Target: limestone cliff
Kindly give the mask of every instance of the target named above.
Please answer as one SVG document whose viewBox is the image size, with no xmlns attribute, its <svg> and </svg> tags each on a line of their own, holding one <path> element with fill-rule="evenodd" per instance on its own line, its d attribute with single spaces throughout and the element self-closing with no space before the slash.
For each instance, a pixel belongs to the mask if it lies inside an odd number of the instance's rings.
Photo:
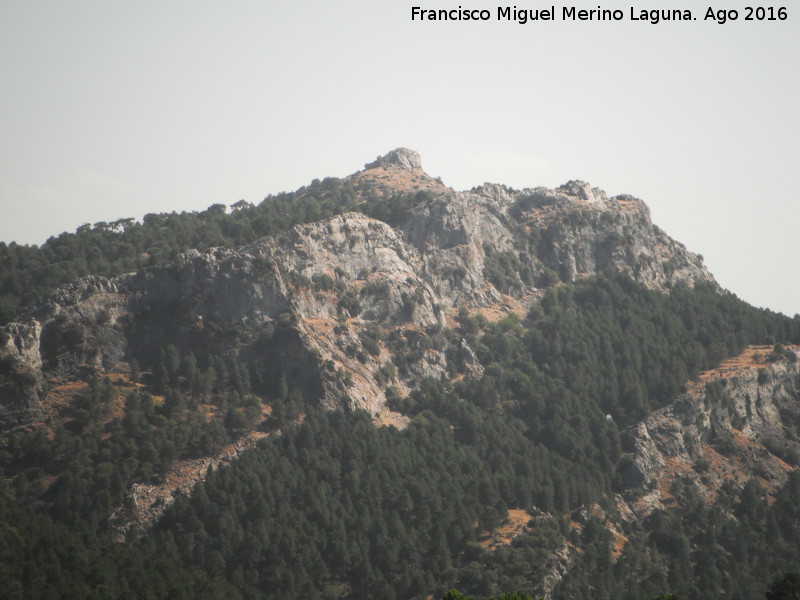
<svg viewBox="0 0 800 600">
<path fill-rule="evenodd" d="M 671 506 L 675 502 L 674 487 L 676 483 L 693 485 L 708 502 L 712 502 L 723 485 L 728 482 L 740 486 L 754 476 L 769 493 L 786 483 L 788 474 L 800 461 L 800 348 L 791 347 L 775 354 L 769 347 L 749 347 L 738 357 L 723 362 L 718 368 L 704 373 L 679 397 L 638 424 L 631 433 L 629 460 L 622 472 L 626 485 L 639 493 L 629 504 L 634 513 L 641 517 L 655 509 Z"/>
<path fill-rule="evenodd" d="M 447 327 L 446 317 L 461 308 L 525 311 L 551 285 L 609 270 L 622 272 L 651 288 L 665 291 L 678 282 L 714 281 L 699 259 L 652 224 L 646 205 L 630 196 L 608 198 L 601 190 L 574 180 L 554 190 L 535 188 L 516 191 L 494 183 L 456 193 L 423 172 L 419 154 L 401 147 L 346 178 L 365 193 L 376 186 L 407 192 L 423 190 L 434 196 L 413 209 L 396 228 L 353 211 L 319 222 L 299 225 L 281 235 L 262 239 L 239 249 L 216 248 L 206 252 L 188 251 L 169 265 L 109 279 L 90 276 L 63 287 L 24 312 L 4 329 L 8 332 L 0 357 L 12 366 L 0 400 L 0 417 L 7 425 L 36 419 L 48 380 L 59 380 L 82 369 L 103 372 L 134 358 L 148 365 L 159 347 L 169 343 L 185 350 L 200 345 L 216 353 L 235 353 L 246 362 L 263 349 L 257 343 L 278 326 L 283 348 L 274 358 L 294 384 L 330 407 L 342 405 L 365 408 L 375 415 L 386 413 L 385 386 L 392 382 L 402 387 L 420 376 L 445 377 L 448 351 L 441 342 L 409 354 L 408 364 L 397 365 L 397 348 L 412 343 L 409 337 Z M 471 349 L 462 340 L 453 351 L 481 374 Z M 399 377 L 387 383 L 385 374 L 402 365 Z"/>
<path fill-rule="evenodd" d="M 687 251 L 684 246 L 670 238 L 652 223 L 647 205 L 631 196 L 607 197 L 604 192 L 579 181 L 572 181 L 554 190 L 536 188 L 515 192 L 503 186 L 488 183 L 469 192 L 450 192 L 417 209 L 403 228 L 406 239 L 420 251 L 424 261 L 424 269 L 448 304 L 478 307 L 501 301 L 501 294 L 508 294 L 529 304 L 539 295 L 540 290 L 557 281 L 571 281 L 610 269 L 623 272 L 650 288 L 665 291 L 678 282 L 694 283 L 715 281 L 698 256 Z"/>
<path fill-rule="evenodd" d="M 113 375 L 117 387 L 105 417 L 124 413 L 125 396 L 145 388 L 153 391 L 159 350 L 172 345 L 184 356 L 198 349 L 211 356 L 236 357 L 234 363 L 254 372 L 262 369 L 321 408 L 365 409 L 378 422 L 403 427 L 408 418 L 391 410 L 389 398 L 413 391 L 425 377 L 450 380 L 481 376 L 484 368 L 467 339 L 452 326 L 462 308 L 497 319 L 512 311 L 522 314 L 541 299 L 547 288 L 598 274 L 621 273 L 651 289 L 666 293 L 679 284 L 716 283 L 700 259 L 653 224 L 646 204 L 628 195 L 612 197 L 582 181 L 571 181 L 556 189 L 536 188 L 517 190 L 491 183 L 466 191 L 454 191 L 424 172 L 419 154 L 400 147 L 342 180 L 356 191 L 332 218 L 301 224 L 239 248 L 186 251 L 169 264 L 111 278 L 88 276 L 60 288 L 23 311 L 0 332 L 0 433 L 43 425 L 49 433 L 68 421 L 69 404 L 95 375 Z M 757 478 L 768 494 L 782 486 L 800 461 L 800 348 L 755 347 L 686 383 L 685 392 L 624 432 L 625 453 L 619 466 L 620 492 L 611 502 L 574 511 L 570 525 L 578 532 L 595 518 L 613 534 L 616 556 L 625 544 L 625 527 L 658 509 L 676 506 L 681 489 L 691 486 L 711 505 L 724 485 Z M 261 437 L 280 432 L 269 418 L 280 395 L 268 384 L 246 398 L 256 406 L 248 435 L 213 456 L 194 455 L 170 462 L 158 478 L 139 478 L 128 489 L 128 501 L 111 518 L 121 537 L 148 528 L 173 501 L 175 492 L 188 493 L 210 468 L 232 461 Z M 536 592 L 547 599 L 582 551 L 562 532 L 544 565 L 544 577 Z M 367 216 L 371 194 L 382 189 L 383 199 L 413 196 L 416 202 L 384 221 Z M 198 402 L 200 392 L 183 386 L 205 420 L 226 419 L 223 402 Z M 557 516 L 516 510 L 522 521 L 504 542 Z M 134 360 L 147 372 L 142 382 L 129 377 Z M 301 191 L 308 196 L 325 187 L 317 181 Z"/>
</svg>

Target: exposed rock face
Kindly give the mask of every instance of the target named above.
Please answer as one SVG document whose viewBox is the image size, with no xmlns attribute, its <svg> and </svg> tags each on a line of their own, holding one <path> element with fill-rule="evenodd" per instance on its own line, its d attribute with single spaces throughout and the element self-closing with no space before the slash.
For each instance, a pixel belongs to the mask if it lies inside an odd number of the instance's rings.
<svg viewBox="0 0 800 600">
<path fill-rule="evenodd" d="M 41 419 L 48 401 L 45 384 L 89 371 L 102 374 L 135 357 L 146 366 L 161 345 L 173 344 L 183 351 L 201 347 L 216 355 L 236 354 L 244 365 L 263 359 L 285 374 L 289 384 L 327 407 L 365 408 L 380 422 L 403 426 L 405 420 L 387 407 L 387 384 L 406 392 L 423 377 L 447 378 L 449 357 L 457 356 L 468 377 L 481 377 L 484 367 L 466 340 L 413 347 L 422 337 L 434 338 L 459 308 L 482 310 L 501 316 L 512 308 L 521 312 L 538 301 L 549 286 L 610 270 L 625 274 L 649 288 L 666 292 L 676 284 L 716 283 L 699 258 L 653 225 L 647 205 L 631 196 L 612 197 L 582 181 L 571 181 L 556 189 L 535 188 L 518 191 L 491 183 L 458 193 L 423 172 L 419 154 L 400 147 L 349 177 L 366 189 L 383 188 L 436 195 L 415 208 L 396 229 L 354 211 L 296 228 L 240 248 L 186 252 L 170 265 L 110 279 L 91 276 L 62 287 L 4 327 L 8 335 L 0 349 L 0 364 L 12 365 L 10 383 L 0 381 L 0 430 Z M 753 350 L 743 364 L 726 364 L 635 427 L 631 434 L 630 460 L 622 474 L 630 494 L 616 498 L 619 521 L 630 521 L 673 503 L 672 484 L 689 482 L 711 501 L 725 480 L 740 483 L 755 472 L 769 490 L 783 484 L 791 467 L 785 461 L 800 456 L 800 350 L 791 347 L 782 359 L 769 364 L 753 360 Z M 248 440 L 218 456 L 180 462 L 163 482 L 134 485 L 129 506 L 120 508 L 113 519 L 122 534 L 150 526 L 172 502 L 176 490 L 188 491 L 214 465 L 232 460 L 254 440 Z M 565 540 L 550 557 L 538 594 L 547 598 L 574 561 L 577 550 Z M 602 515 L 611 531 L 615 524 Z"/>
<path fill-rule="evenodd" d="M 713 500 L 723 483 L 731 482 L 741 485 L 755 473 L 767 490 L 782 486 L 793 467 L 785 461 L 800 459 L 800 349 L 794 346 L 785 350 L 784 357 L 772 363 L 758 362 L 757 352 L 765 352 L 764 348 L 750 348 L 738 358 L 723 363 L 718 369 L 704 374 L 703 380 L 670 404 L 655 412 L 636 427 L 633 436 L 634 450 L 631 461 L 623 473 L 626 485 L 644 491 L 643 497 L 630 504 L 634 512 L 641 515 L 670 505 L 673 500 L 670 490 L 675 481 L 691 482 L 708 501 Z"/>
<path fill-rule="evenodd" d="M 554 590 L 558 584 L 568 572 L 574 561 L 575 550 L 565 538 L 562 544 L 553 552 L 549 556 L 546 568 L 546 572 L 540 583 L 534 591 L 535 597 L 544 600 L 552 600 Z"/>
<path fill-rule="evenodd" d="M 569 281 L 608 269 L 623 272 L 650 288 L 665 291 L 678 282 L 690 284 L 715 281 L 698 256 L 687 251 L 683 245 L 671 239 L 652 223 L 648 207 L 641 201 L 626 195 L 609 198 L 600 190 L 580 181 L 572 181 L 554 190 L 539 188 L 521 191 L 515 197 L 511 212 L 531 233 L 536 243 L 531 245 L 531 252 L 545 266 L 556 272 L 562 280 Z"/>
<path fill-rule="evenodd" d="M 378 371 L 397 357 L 379 337 L 394 336 L 395 344 L 410 343 L 414 333 L 446 326 L 446 315 L 462 308 L 522 311 L 540 298 L 545 288 L 559 281 L 570 281 L 608 269 L 623 272 L 649 287 L 665 291 L 675 282 L 714 281 L 699 259 L 654 226 L 644 203 L 625 195 L 613 198 L 581 181 L 572 181 L 555 190 L 537 188 L 518 191 L 490 183 L 466 192 L 453 192 L 423 172 L 419 154 L 401 147 L 367 165 L 367 169 L 350 177 L 362 183 L 439 193 L 436 197 L 419 205 L 397 229 L 358 213 L 346 213 L 327 220 L 295 227 L 281 236 L 266 238 L 238 250 L 219 248 L 204 252 L 188 251 L 171 265 L 114 278 L 88 277 L 61 288 L 5 328 L 10 335 L 0 355 L 13 363 L 18 382 L 1 390 L 0 419 L 18 422 L 34 416 L 42 381 L 86 367 L 101 372 L 135 356 L 146 364 L 161 345 L 174 344 L 181 350 L 201 346 L 217 353 L 237 353 L 243 359 L 262 351 L 256 342 L 276 327 L 282 328 L 281 349 L 274 357 L 281 369 L 295 377 L 291 382 L 329 406 L 347 405 L 385 414 L 385 377 L 377 377 Z M 419 376 L 445 377 L 447 366 L 445 348 L 428 348 L 404 367 L 397 385 Z M 483 372 L 472 351 L 463 341 L 457 352 L 475 376 Z"/>
<path fill-rule="evenodd" d="M 206 252 L 188 251 L 175 264 L 113 279 L 91 277 L 62 288 L 6 328 L 10 335 L 3 353 L 39 379 L 62 376 L 82 366 L 104 371 L 133 356 L 145 363 L 159 347 L 170 342 L 185 350 L 200 345 L 222 352 L 252 353 L 251 345 L 266 330 L 287 322 L 293 323 L 295 346 L 284 336 L 279 358 L 286 373 L 295 373 L 293 384 L 333 407 L 343 404 L 379 415 L 385 408 L 385 394 L 373 374 L 392 358 L 381 346 L 364 351 L 361 330 L 370 323 L 384 330 L 400 327 L 425 328 L 446 323 L 430 287 L 418 274 L 419 256 L 390 226 L 357 213 L 350 213 L 319 223 L 296 227 L 282 237 L 265 239 L 236 251 L 221 248 Z M 21 419 L 37 405 L 36 385 L 2 404 L 5 419 L 13 415 Z M 447 363 L 442 351 L 432 351 L 413 370 L 441 378 Z"/>
<path fill-rule="evenodd" d="M 329 291 L 339 284 L 358 292 L 363 318 L 370 321 L 401 322 L 409 320 L 403 300 L 419 288 L 423 289 L 421 301 L 414 309 L 415 323 L 421 326 L 429 326 L 442 321 L 433 312 L 433 295 L 427 284 L 417 276 L 419 258 L 388 225 L 357 213 L 347 213 L 324 222 L 295 227 L 287 237 L 278 241 L 283 250 L 280 254 L 284 269 L 306 279 L 311 284 L 299 288 L 293 299 L 299 314 L 306 318 L 337 317 L 341 310 L 337 306 L 338 294 L 317 293 Z"/>
<path fill-rule="evenodd" d="M 100 370 L 112 367 L 124 358 L 127 347 L 120 320 L 124 313 L 125 296 L 123 291 L 129 278 L 125 276 L 112 280 L 97 276 L 88 276 L 60 288 L 31 309 L 23 312 L 19 321 L 8 324 L 3 328 L 9 335 L 4 347 L 0 348 L 0 358 L 14 363 L 12 384 L 0 390 L 0 428 L 32 420 L 40 414 L 40 384 L 44 374 L 63 376 L 81 367 Z"/>
<path fill-rule="evenodd" d="M 398 148 L 382 156 L 378 157 L 374 162 L 365 165 L 366 170 L 379 167 L 387 168 L 392 167 L 415 171 L 417 170 L 422 171 L 422 164 L 420 155 L 415 151 L 405 148 Z"/>
<path fill-rule="evenodd" d="M 486 184 L 469 192 L 448 192 L 419 208 L 402 227 L 406 240 L 418 249 L 424 262 L 424 269 L 446 305 L 478 307 L 500 301 L 502 293 L 523 300 L 527 306 L 541 295 L 541 290 L 558 280 L 571 281 L 610 269 L 623 272 L 649 288 L 665 291 L 677 283 L 715 282 L 713 277 L 703 265 L 701 259 L 653 225 L 646 204 L 629 196 L 608 198 L 604 192 L 581 181 L 572 181 L 555 190 L 536 188 L 515 192 L 503 186 Z"/>
<path fill-rule="evenodd" d="M 445 326 L 444 315 L 436 305 L 436 298 L 430 287 L 418 274 L 420 260 L 416 252 L 388 225 L 357 213 L 348 213 L 323 222 L 296 227 L 283 239 L 278 240 L 284 267 L 300 283 L 294 287 L 291 304 L 298 317 L 298 328 L 305 343 L 327 367 L 323 375 L 325 386 L 324 403 L 331 408 L 345 402 L 349 407 L 365 409 L 377 416 L 385 407 L 385 393 L 373 374 L 393 358 L 385 349 L 365 351 L 360 336 L 369 324 L 388 332 L 401 326 L 423 329 L 436 325 Z M 446 365 L 443 353 L 437 352 L 419 363 L 418 369 L 428 369 L 428 374 L 439 378 L 444 374 Z M 342 380 L 342 372 L 349 374 Z"/>
<path fill-rule="evenodd" d="M 426 191 L 437 195 L 451 190 L 438 179 L 430 176 L 423 171 L 420 157 L 418 153 L 404 148 L 399 148 L 365 165 L 365 169 L 347 177 L 346 180 L 364 192 L 374 188 L 399 193 L 411 193 Z"/>
<path fill-rule="evenodd" d="M 161 483 L 135 483 L 128 492 L 128 505 L 120 507 L 111 515 L 110 524 L 117 532 L 118 541 L 132 540 L 155 523 L 174 502 L 176 493 L 190 495 L 196 483 L 205 481 L 209 469 L 213 470 L 224 464 L 230 464 L 243 452 L 254 447 L 258 440 L 268 434 L 252 432 L 250 436 L 241 439 L 227 447 L 217 456 L 180 461 L 174 464 L 170 472 Z"/>
<path fill-rule="evenodd" d="M 124 301 L 124 290 L 128 278 L 124 277 L 113 280 L 97 276 L 87 276 L 57 290 L 27 314 L 28 318 L 21 327 L 28 326 L 29 335 L 21 337 L 21 343 L 17 346 L 32 368 L 69 370 L 83 363 L 98 368 L 109 368 L 121 360 L 125 352 L 124 340 L 117 327 Z"/>
<path fill-rule="evenodd" d="M 485 186 L 480 193 L 466 192 L 450 192 L 438 197 L 430 204 L 420 207 L 403 227 L 404 234 L 409 243 L 418 249 L 424 260 L 424 270 L 431 278 L 438 293 L 447 305 L 477 307 L 501 301 L 500 292 L 488 281 L 485 267 L 487 251 L 513 252 L 515 247 L 514 240 L 506 210 L 510 197 L 498 186 Z"/>
</svg>

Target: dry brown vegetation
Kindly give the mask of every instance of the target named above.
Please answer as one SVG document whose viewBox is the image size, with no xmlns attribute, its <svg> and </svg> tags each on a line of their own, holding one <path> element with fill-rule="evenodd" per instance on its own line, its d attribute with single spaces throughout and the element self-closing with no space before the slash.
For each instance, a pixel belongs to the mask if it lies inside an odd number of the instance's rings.
<svg viewBox="0 0 800 600">
<path fill-rule="evenodd" d="M 534 517 L 524 510 L 518 509 L 509 509 L 507 519 L 498 527 L 491 531 L 483 531 L 478 535 L 479 543 L 485 550 L 490 551 L 504 545 L 510 544 L 515 537 L 521 534 L 527 529 L 527 525 Z"/>
<path fill-rule="evenodd" d="M 452 189 L 423 172 L 394 167 L 383 167 L 379 166 L 356 173 L 349 177 L 356 183 L 376 187 L 380 189 L 385 188 L 399 192 L 415 192 L 421 190 L 430 190 L 436 193 L 444 193 Z"/>
<path fill-rule="evenodd" d="M 701 372 L 696 379 L 687 384 L 687 391 L 693 398 L 698 399 L 704 391 L 706 384 L 717 379 L 734 377 L 747 368 L 760 367 L 765 365 L 765 356 L 771 352 L 772 347 L 765 345 L 749 345 L 743 352 L 736 356 L 722 361 L 716 368 Z"/>
</svg>

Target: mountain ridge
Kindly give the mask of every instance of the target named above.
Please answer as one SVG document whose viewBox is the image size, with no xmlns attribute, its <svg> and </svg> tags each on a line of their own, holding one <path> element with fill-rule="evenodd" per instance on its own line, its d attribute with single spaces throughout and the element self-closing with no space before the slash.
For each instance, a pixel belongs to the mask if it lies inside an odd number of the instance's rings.
<svg viewBox="0 0 800 600">
<path fill-rule="evenodd" d="M 237 322 L 255 336 L 267 323 L 275 323 L 283 312 L 291 312 L 307 350 L 356 378 L 355 388 L 349 392 L 333 375 L 323 376 L 325 404 L 331 407 L 348 403 L 378 416 L 385 409 L 385 395 L 367 369 L 379 370 L 381 354 L 358 361 L 365 353 L 357 334 L 369 323 L 391 331 L 405 324 L 417 328 L 446 327 L 445 315 L 463 306 L 469 309 L 499 309 L 518 303 L 524 311 L 542 297 L 544 290 L 560 281 L 570 282 L 607 269 L 624 273 L 648 287 L 663 291 L 678 283 L 715 282 L 698 257 L 654 227 L 645 204 L 629 196 L 611 197 L 581 181 L 572 181 L 554 190 L 535 188 L 514 192 L 492 183 L 466 192 L 447 191 L 416 206 L 396 229 L 360 213 L 344 213 L 315 223 L 299 224 L 284 234 L 264 238 L 238 249 L 212 249 L 205 252 L 188 251 L 166 266 L 108 279 L 92 276 L 60 288 L 5 327 L 8 336 L 1 355 L 41 381 L 48 373 L 85 364 L 101 369 L 111 368 L 124 357 L 152 353 L 157 343 L 140 331 L 128 337 L 123 321 L 140 318 L 163 338 L 158 319 L 148 315 L 155 309 L 181 312 L 180 348 L 197 337 L 198 323 Z M 407 172 L 424 175 L 418 153 L 398 148 L 351 176 L 357 178 L 370 170 Z M 431 349 L 412 366 L 415 373 L 440 377 L 447 371 L 444 353 Z M 330 333 L 343 316 L 347 341 L 331 339 Z"/>
<path fill-rule="evenodd" d="M 256 597 L 422 597 L 455 583 L 481 595 L 523 587 L 548 599 L 586 596 L 600 582 L 616 594 L 677 589 L 696 599 L 722 585 L 689 575 L 688 566 L 708 559 L 690 549 L 706 543 L 692 529 L 713 507 L 721 516 L 708 527 L 731 527 L 743 518 L 735 502 L 763 503 L 754 520 L 774 505 L 788 511 L 800 460 L 799 363 L 800 322 L 749 307 L 721 288 L 699 258 L 653 224 L 646 203 L 629 195 L 613 196 L 576 179 L 556 188 L 513 189 L 492 183 L 457 192 L 424 172 L 419 154 L 400 147 L 345 178 L 328 178 L 256 206 L 214 207 L 198 216 L 154 215 L 141 225 L 86 230 L 110 243 L 148 231 L 194 239 L 186 224 L 248 240 L 238 245 L 175 246 L 170 256 L 148 245 L 148 265 L 123 274 L 79 276 L 26 307 L 0 330 L 0 463 L 12 494 L 80 529 L 88 526 L 130 548 L 141 538 L 179 564 L 190 565 Z M 314 552 L 297 571 L 283 565 L 279 556 L 299 554 L 295 525 Z M 227 493 L 241 484 L 245 495 L 227 505 Z M 637 582 L 625 582 L 625 570 L 639 573 Z M 416 565 L 417 576 L 405 575 L 405 564 Z M 690 514 L 680 527 L 667 520 Z M 391 555 L 392 539 L 405 546 Z"/>
</svg>

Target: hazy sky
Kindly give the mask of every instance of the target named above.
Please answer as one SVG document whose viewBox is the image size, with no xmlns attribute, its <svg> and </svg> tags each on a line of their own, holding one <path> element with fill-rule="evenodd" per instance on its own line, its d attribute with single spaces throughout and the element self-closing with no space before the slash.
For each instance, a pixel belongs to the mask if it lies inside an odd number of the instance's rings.
<svg viewBox="0 0 800 600">
<path fill-rule="evenodd" d="M 426 172 L 461 190 L 492 180 L 517 187 L 556 186 L 570 179 L 584 179 L 612 194 L 630 193 L 648 202 L 655 222 L 704 258 L 722 285 L 751 303 L 791 314 L 800 313 L 798 168 L 800 157 L 800 7 L 789 6 L 787 21 L 744 22 L 744 2 L 720 2 L 740 11 L 739 20 L 722 25 L 703 20 L 706 4 L 693 9 L 697 21 L 653 24 L 629 21 L 630 8 L 674 8 L 676 2 L 604 2 L 602 8 L 624 8 L 624 22 L 497 22 L 497 4 L 488 0 L 460 5 L 493 11 L 490 22 L 411 22 L 411 6 L 458 8 L 459 2 L 408 2 L 277 0 L 140 2 L 0 0 L 0 240 L 42 244 L 49 236 L 88 223 L 163 211 L 201 210 L 214 203 L 257 202 L 270 193 L 293 190 L 317 177 L 348 175 L 390 149 L 404 145 L 420 152 Z M 554 7 L 597 8 L 597 3 L 567 1 Z M 553 3 L 520 1 L 517 8 L 546 8 Z"/>
</svg>

